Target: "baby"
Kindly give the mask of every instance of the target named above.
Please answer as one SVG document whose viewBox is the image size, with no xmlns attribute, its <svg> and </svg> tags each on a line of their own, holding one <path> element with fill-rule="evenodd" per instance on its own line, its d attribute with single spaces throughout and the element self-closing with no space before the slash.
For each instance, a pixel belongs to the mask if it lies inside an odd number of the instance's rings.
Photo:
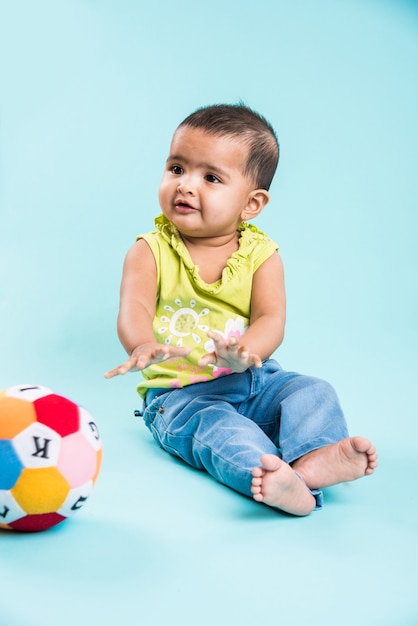
<svg viewBox="0 0 418 626">
<path fill-rule="evenodd" d="M 377 466 L 376 449 L 366 437 L 349 437 L 346 423 L 334 389 L 324 380 L 283 370 L 271 356 L 280 345 L 284 335 L 286 308 L 283 266 L 276 243 L 249 222 L 263 211 L 269 200 L 269 188 L 278 163 L 279 147 L 275 132 L 265 118 L 243 104 L 206 106 L 189 115 L 174 132 L 159 191 L 161 214 L 155 221 L 156 231 L 141 235 L 127 253 L 123 268 L 118 325 L 119 337 L 130 358 L 104 375 L 108 378 L 140 370 L 144 376 L 137 389 L 144 401 L 143 420 L 160 446 L 195 468 L 208 471 L 219 482 L 266 505 L 301 517 L 322 505 L 324 487 L 372 474 Z"/>
</svg>

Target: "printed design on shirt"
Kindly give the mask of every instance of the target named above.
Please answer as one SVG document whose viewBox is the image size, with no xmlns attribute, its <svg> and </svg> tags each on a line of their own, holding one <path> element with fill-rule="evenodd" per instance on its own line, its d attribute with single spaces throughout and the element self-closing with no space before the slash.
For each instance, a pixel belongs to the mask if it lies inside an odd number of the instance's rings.
<svg viewBox="0 0 418 626">
<path fill-rule="evenodd" d="M 207 324 L 202 323 L 202 318 L 205 318 L 210 312 L 209 308 L 204 308 L 199 312 L 196 306 L 196 302 L 193 298 L 189 302 L 189 306 L 183 306 L 183 302 L 177 298 L 174 302 L 177 308 L 168 304 L 163 307 L 167 314 L 160 317 L 159 320 L 163 325 L 157 329 L 158 334 L 164 339 L 164 343 L 168 345 L 173 344 L 179 347 L 183 346 L 183 339 L 191 336 L 195 344 L 199 345 L 205 337 L 209 329 Z"/>
</svg>

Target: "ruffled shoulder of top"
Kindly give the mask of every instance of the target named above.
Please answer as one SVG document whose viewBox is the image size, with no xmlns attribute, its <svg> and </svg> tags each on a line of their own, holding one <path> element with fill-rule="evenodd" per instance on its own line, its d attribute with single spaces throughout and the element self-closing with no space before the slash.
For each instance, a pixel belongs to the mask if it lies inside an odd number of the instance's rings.
<svg viewBox="0 0 418 626">
<path fill-rule="evenodd" d="M 177 250 L 177 242 L 183 243 L 181 236 L 177 228 L 166 218 L 164 214 L 161 214 L 154 220 L 155 226 L 158 232 L 162 237 L 165 240 L 173 247 Z"/>
</svg>

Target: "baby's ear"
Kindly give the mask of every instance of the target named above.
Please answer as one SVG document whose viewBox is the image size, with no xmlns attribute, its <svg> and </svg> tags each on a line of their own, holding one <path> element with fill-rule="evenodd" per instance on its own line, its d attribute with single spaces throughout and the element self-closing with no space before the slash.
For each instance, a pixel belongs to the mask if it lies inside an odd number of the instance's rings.
<svg viewBox="0 0 418 626">
<path fill-rule="evenodd" d="M 255 218 L 263 209 L 269 201 L 270 197 L 269 193 L 263 189 L 256 189 L 251 192 L 249 196 L 247 204 L 241 215 L 242 220 L 245 221 Z"/>
</svg>

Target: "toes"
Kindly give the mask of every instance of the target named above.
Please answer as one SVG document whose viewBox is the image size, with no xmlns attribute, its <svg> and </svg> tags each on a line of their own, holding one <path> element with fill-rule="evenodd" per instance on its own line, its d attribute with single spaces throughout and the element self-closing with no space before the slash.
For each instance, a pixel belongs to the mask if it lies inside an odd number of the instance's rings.
<svg viewBox="0 0 418 626">
<path fill-rule="evenodd" d="M 366 475 L 372 474 L 378 465 L 377 461 L 370 461 L 369 459 L 369 462 L 365 472 Z"/>
<path fill-rule="evenodd" d="M 279 468 L 282 463 L 281 459 L 273 454 L 264 454 L 261 458 L 261 462 L 264 468 L 269 471 L 275 471 Z"/>
<path fill-rule="evenodd" d="M 252 471 L 252 474 L 253 478 L 262 478 L 265 473 L 265 470 L 261 467 L 254 467 Z"/>
</svg>

